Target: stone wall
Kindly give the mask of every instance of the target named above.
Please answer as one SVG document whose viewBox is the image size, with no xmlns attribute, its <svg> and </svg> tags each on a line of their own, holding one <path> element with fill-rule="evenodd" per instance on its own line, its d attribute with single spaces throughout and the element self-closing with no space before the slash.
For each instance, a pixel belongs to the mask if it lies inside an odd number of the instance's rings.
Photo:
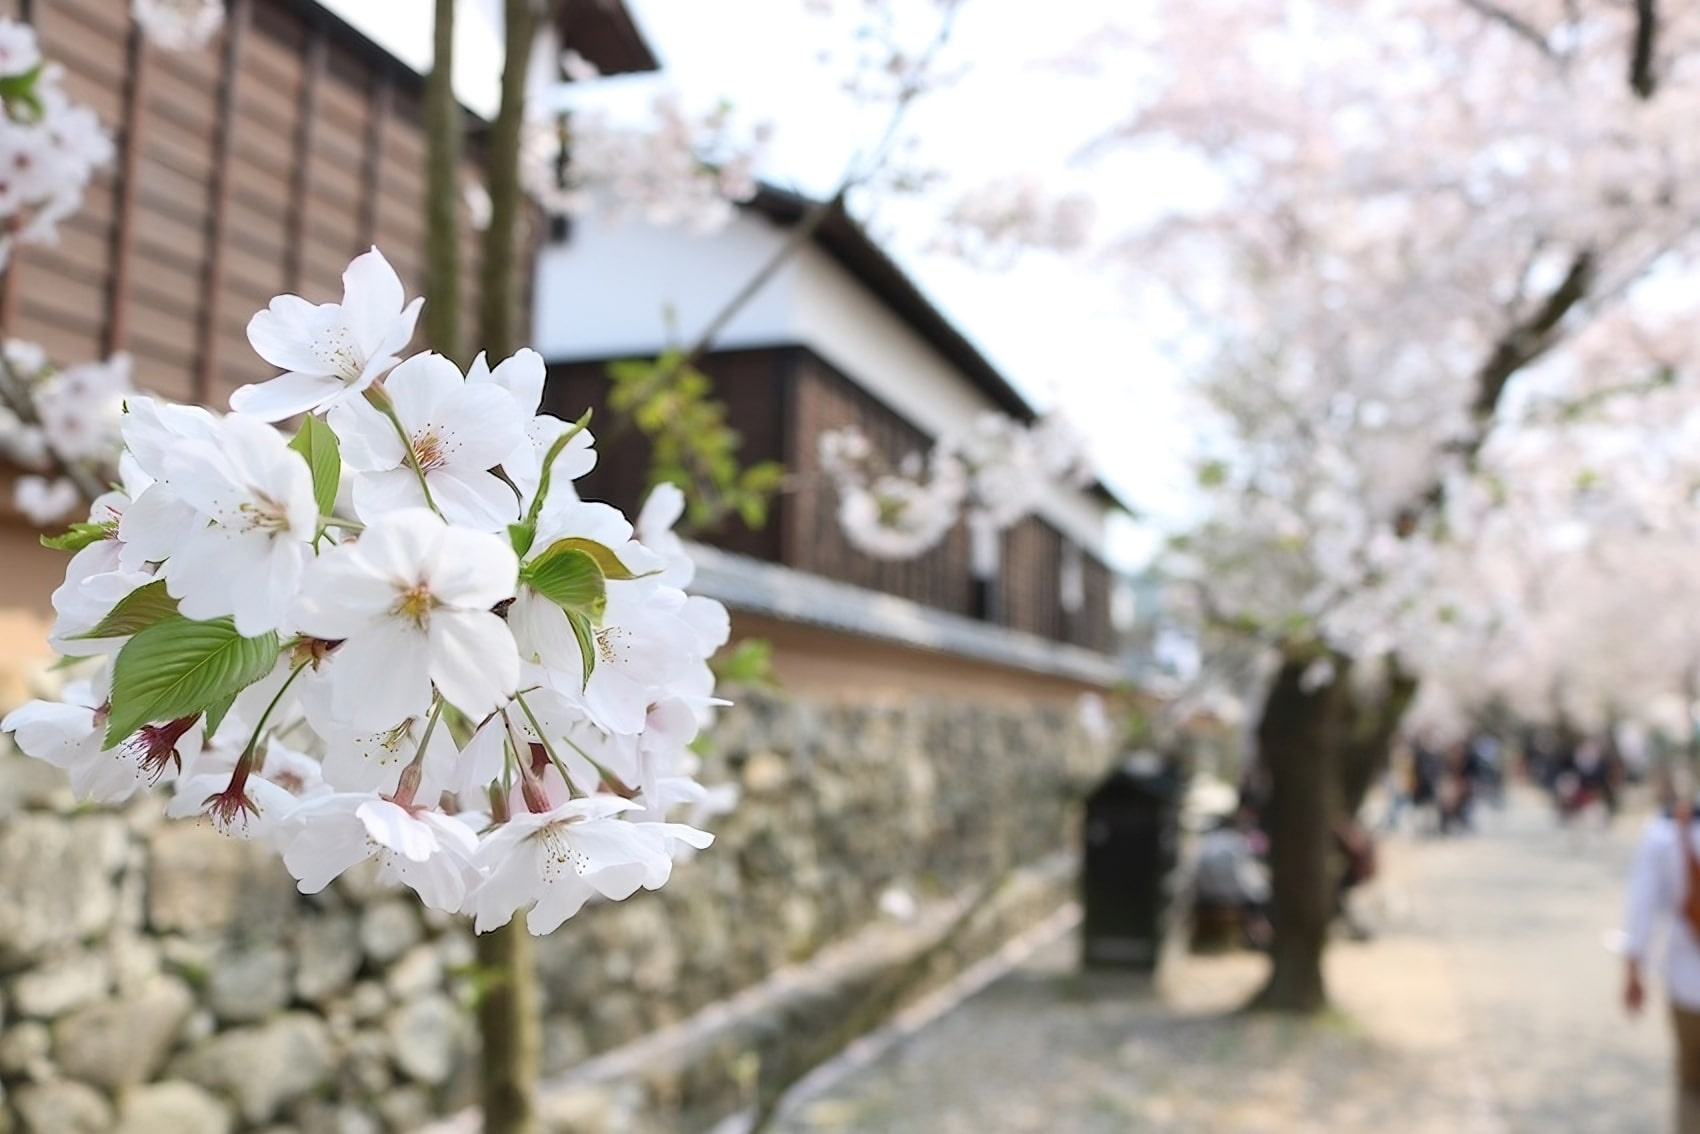
<svg viewBox="0 0 1700 1134">
<path fill-rule="evenodd" d="M 157 799 L 116 811 L 75 807 L 53 769 L 7 753 L 0 767 L 0 1134 L 121 1130 L 127 1134 L 413 1131 L 470 1100 L 477 1053 L 469 1009 L 479 984 L 467 929 L 356 872 L 317 897 L 300 896 L 274 856 L 198 825 L 159 820 Z M 946 904 L 1073 843 L 1074 803 L 1109 755 L 1082 732 L 1067 709 L 920 698 L 864 706 L 748 694 L 716 724 L 705 782 L 736 781 L 744 796 L 736 811 L 715 821 L 717 845 L 679 867 L 666 890 L 589 909 L 538 946 L 546 1019 L 546 1070 L 553 1074 L 682 1019 L 894 913 Z"/>
</svg>

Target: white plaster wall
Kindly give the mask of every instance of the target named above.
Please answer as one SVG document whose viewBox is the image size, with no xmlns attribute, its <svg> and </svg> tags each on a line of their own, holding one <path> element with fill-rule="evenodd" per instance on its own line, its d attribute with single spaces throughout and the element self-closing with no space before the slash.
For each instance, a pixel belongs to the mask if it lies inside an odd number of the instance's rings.
<svg viewBox="0 0 1700 1134">
<path fill-rule="evenodd" d="M 725 303 L 782 247 L 786 231 L 746 211 L 730 227 L 708 237 L 633 222 L 611 226 L 593 219 L 575 223 L 571 242 L 547 246 L 539 256 L 533 323 L 536 348 L 549 360 L 653 355 L 668 346 L 691 343 Z M 823 251 L 811 246 L 791 258 L 716 339 L 718 347 L 806 345 L 923 431 L 936 436 L 993 407 L 993 403 L 909 325 Z M 1058 489 L 1041 504 L 1040 514 L 1079 544 L 1105 554 L 1104 506 L 1083 492 Z"/>
<path fill-rule="evenodd" d="M 783 244 L 784 234 L 764 219 L 744 213 L 730 227 L 710 236 L 696 236 L 684 229 L 651 227 L 636 221 L 612 226 L 592 218 L 574 222 L 570 242 L 545 246 L 538 258 L 538 277 L 534 297 L 535 348 L 548 360 L 653 355 L 665 346 L 690 343 L 726 303 Z M 773 345 L 794 342 L 795 264 L 793 260 L 741 311 L 716 341 L 720 347 Z"/>
</svg>

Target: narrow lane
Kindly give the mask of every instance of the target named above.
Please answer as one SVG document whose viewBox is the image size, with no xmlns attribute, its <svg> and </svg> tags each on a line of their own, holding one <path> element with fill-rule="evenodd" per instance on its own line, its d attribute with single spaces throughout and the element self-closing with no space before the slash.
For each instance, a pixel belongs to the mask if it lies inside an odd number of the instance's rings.
<svg viewBox="0 0 1700 1134">
<path fill-rule="evenodd" d="M 1384 877 L 1364 908 L 1379 931 L 1370 943 L 1339 942 L 1330 952 L 1329 976 L 1340 1012 L 1311 1023 L 1231 1015 L 1260 980 L 1263 961 L 1254 955 L 1179 959 L 1155 990 L 1139 979 L 1077 972 L 1073 938 L 1060 941 L 878 1060 L 796 1107 L 775 1128 L 789 1134 L 1379 1134 L 1656 1134 L 1667 1128 L 1669 1038 L 1662 1012 L 1628 1022 L 1616 1003 L 1618 964 L 1604 943 L 1618 920 L 1622 880 L 1640 821 L 1626 818 L 1609 832 L 1561 832 L 1538 797 L 1528 792 L 1505 811 L 1485 814 L 1478 833 L 1448 840 L 1401 835 L 1386 840 Z"/>
<path fill-rule="evenodd" d="M 1670 1045 L 1662 999 L 1654 994 L 1642 1019 L 1630 1021 L 1618 1005 L 1620 964 L 1605 943 L 1620 921 L 1624 881 L 1642 819 L 1622 817 L 1609 829 L 1562 830 L 1537 796 L 1523 794 L 1505 812 L 1484 814 L 1479 835 L 1423 845 L 1414 856 L 1412 911 L 1418 933 L 1426 930 L 1443 942 L 1464 1014 L 1466 1042 L 1512 1134 L 1657 1133 L 1668 1120 Z"/>
</svg>

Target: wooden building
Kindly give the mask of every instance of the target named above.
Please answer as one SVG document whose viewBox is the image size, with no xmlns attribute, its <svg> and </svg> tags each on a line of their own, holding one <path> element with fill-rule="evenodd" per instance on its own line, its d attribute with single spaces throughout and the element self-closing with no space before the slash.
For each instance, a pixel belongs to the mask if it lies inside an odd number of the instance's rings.
<svg viewBox="0 0 1700 1134">
<path fill-rule="evenodd" d="M 935 670 L 946 652 L 1025 659 L 1019 668 L 1068 674 L 1091 685 L 1115 680 L 1111 574 L 1103 559 L 1104 523 L 1114 503 L 1103 490 L 1051 490 L 1037 511 L 1003 534 L 998 575 L 986 587 L 970 571 L 969 535 L 960 523 L 938 548 L 907 562 L 880 560 L 850 547 L 836 519 L 837 494 L 820 470 L 816 439 L 823 430 L 856 424 L 892 459 L 927 449 L 936 436 L 990 409 L 1030 422 L 1033 408 L 846 213 L 837 208 L 732 321 L 702 363 L 743 440 L 742 459 L 781 461 L 791 487 L 776 500 L 767 526 L 753 532 L 733 522 L 704 538 L 723 554 L 713 559 L 728 576 L 760 577 L 790 595 L 816 588 L 817 601 L 784 613 L 747 586 L 718 596 L 739 610 L 739 630 L 782 617 L 852 634 L 857 644 L 822 638 L 796 646 L 837 657 L 877 639 L 927 641 Z M 533 317 L 535 342 L 551 364 L 548 402 L 556 412 L 575 416 L 589 405 L 606 420 L 602 399 L 610 360 L 647 357 L 690 340 L 786 241 L 811 204 L 795 195 L 764 188 L 728 228 L 707 238 L 638 223 L 580 223 L 540 251 Z M 647 449 L 629 434 L 603 449 L 586 494 L 636 506 L 648 464 Z M 840 612 L 826 624 L 814 615 L 824 608 Z M 776 632 L 795 640 L 794 626 Z"/>
<path fill-rule="evenodd" d="M 64 66 L 68 95 L 93 109 L 114 137 L 118 156 L 94 178 L 80 210 L 61 224 L 57 244 L 20 246 L 0 282 L 0 334 L 41 344 L 56 363 L 67 364 L 129 352 L 139 386 L 175 399 L 223 406 L 230 390 L 275 373 L 247 344 L 245 325 L 275 294 L 294 292 L 322 302 L 340 297 L 340 275 L 350 259 L 375 243 L 395 267 L 411 295 L 423 285 L 425 149 L 422 75 L 313 0 L 229 0 L 225 28 L 202 50 L 166 51 L 148 43 L 130 19 L 128 0 L 0 0 L 0 15 L 32 22 L 46 58 Z M 64 558 L 36 547 L 37 533 L 12 510 L 12 471 L 0 466 L 0 639 L 34 640 Z M 656 62 L 622 6 L 593 0 L 567 0 L 539 55 L 556 60 L 569 44 L 609 74 L 654 69 Z M 466 180 L 479 182 L 482 122 L 469 113 Z M 469 223 L 463 261 L 469 280 L 478 268 L 480 234 Z"/>
</svg>

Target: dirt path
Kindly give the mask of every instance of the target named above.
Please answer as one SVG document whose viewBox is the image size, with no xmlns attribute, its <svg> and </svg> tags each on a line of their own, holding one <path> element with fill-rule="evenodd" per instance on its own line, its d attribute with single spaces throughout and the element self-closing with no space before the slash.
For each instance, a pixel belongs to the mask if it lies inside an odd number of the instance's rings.
<svg viewBox="0 0 1700 1134">
<path fill-rule="evenodd" d="M 1331 951 L 1329 974 L 1340 1011 L 1314 1023 L 1227 1016 L 1261 978 L 1259 957 L 1181 958 L 1154 990 L 1137 978 L 1078 973 L 1073 939 L 1062 940 L 873 1064 L 801 1105 L 778 1128 L 788 1134 L 1120 1134 L 1153 1131 L 1211 1134 L 1642 1134 L 1657 1134 L 1666 1113 L 1667 1038 L 1659 1015 L 1628 1024 L 1614 1004 L 1618 968 L 1602 942 L 1618 918 L 1619 889 L 1637 823 L 1581 839 L 1555 829 L 1537 799 L 1522 796 L 1509 811 L 1485 816 L 1480 834 L 1446 841 L 1397 836 L 1386 843 L 1384 876 L 1367 909 L 1379 932 L 1370 944 L 1341 943 Z"/>
</svg>

